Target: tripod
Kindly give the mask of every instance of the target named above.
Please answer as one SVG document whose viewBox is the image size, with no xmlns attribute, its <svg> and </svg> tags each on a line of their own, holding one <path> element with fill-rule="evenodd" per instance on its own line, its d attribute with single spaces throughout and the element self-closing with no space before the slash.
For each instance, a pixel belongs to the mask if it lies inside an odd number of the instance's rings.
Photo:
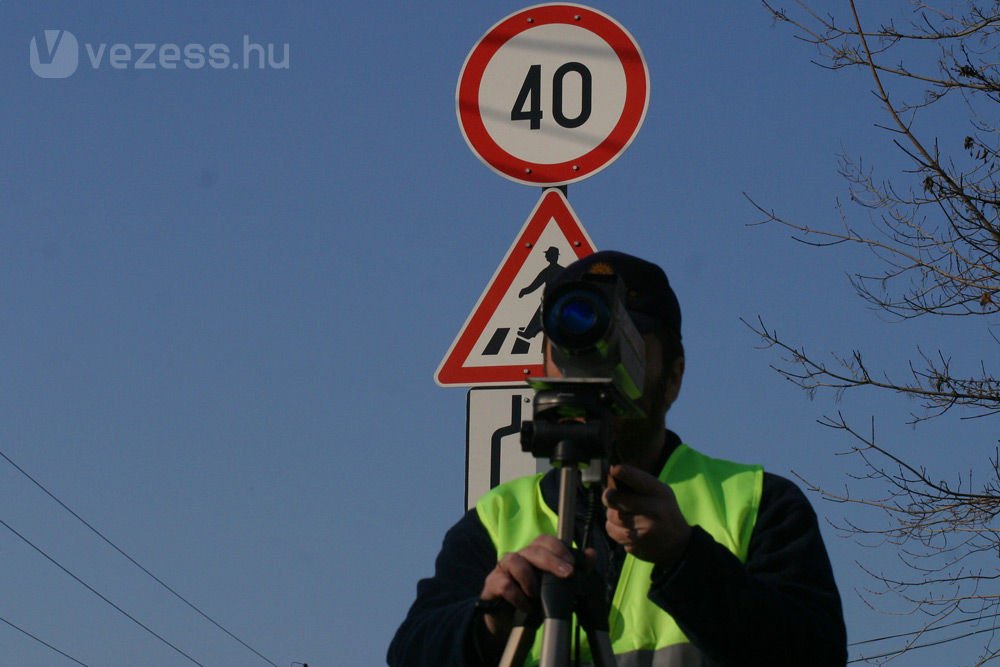
<svg viewBox="0 0 1000 667">
<path fill-rule="evenodd" d="M 522 425 L 522 448 L 538 458 L 547 457 L 559 472 L 559 484 L 557 537 L 568 546 L 572 547 L 577 495 L 581 479 L 580 467 L 587 463 L 590 471 L 606 459 L 610 438 L 606 383 L 565 381 L 547 383 L 545 389 L 537 391 L 534 404 L 534 421 Z M 511 633 L 500 661 L 500 667 L 521 667 L 532 645 L 540 626 L 543 632 L 539 667 L 565 667 L 570 664 L 572 619 L 575 611 L 580 626 L 584 629 L 596 667 L 613 667 L 616 663 L 610 644 L 608 614 L 601 578 L 596 572 L 583 573 L 582 553 L 578 553 L 573 575 L 567 580 L 548 573 L 542 573 L 540 590 L 541 612 L 532 614 L 516 613 Z"/>
</svg>

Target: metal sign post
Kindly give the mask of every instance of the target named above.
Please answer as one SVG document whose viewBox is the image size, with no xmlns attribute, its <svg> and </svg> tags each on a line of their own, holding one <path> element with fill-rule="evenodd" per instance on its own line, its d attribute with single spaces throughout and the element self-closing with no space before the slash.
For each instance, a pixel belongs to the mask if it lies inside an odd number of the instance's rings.
<svg viewBox="0 0 1000 667">
<path fill-rule="evenodd" d="M 580 181 L 604 169 L 628 147 L 644 120 L 649 100 L 649 72 L 634 38 L 611 16 L 579 4 L 544 4 L 517 11 L 492 26 L 474 46 L 463 65 L 456 90 L 456 114 L 461 131 L 472 152 L 494 172 L 517 183 L 547 188 L 446 354 L 434 377 L 437 384 L 474 386 L 468 393 L 466 506 L 470 507 L 481 494 L 506 480 L 537 471 L 539 459 L 516 446 L 535 395 L 527 385 L 493 387 L 542 376 L 540 297 L 545 284 L 570 262 L 595 250 L 559 187 Z M 542 598 L 546 605 L 541 667 L 561 667 L 569 662 L 569 628 L 574 612 L 586 631 L 597 667 L 614 665 L 607 625 L 607 610 L 577 603 L 600 595 L 580 596 L 550 576 L 542 582 Z M 570 545 L 580 462 L 573 439 L 566 435 L 561 459 L 552 458 L 560 474 L 559 538 Z M 519 617 L 500 663 L 506 667 L 521 663 L 542 620 Z M 534 440 L 529 434 L 547 421 L 537 421 L 524 440 Z"/>
</svg>

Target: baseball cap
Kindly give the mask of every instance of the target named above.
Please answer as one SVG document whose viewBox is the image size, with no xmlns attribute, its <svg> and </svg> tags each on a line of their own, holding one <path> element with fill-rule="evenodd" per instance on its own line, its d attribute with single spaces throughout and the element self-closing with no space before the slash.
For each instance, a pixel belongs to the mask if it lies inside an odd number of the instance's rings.
<svg viewBox="0 0 1000 667">
<path fill-rule="evenodd" d="M 639 333 L 650 333 L 664 326 L 671 328 L 681 338 L 681 315 L 679 303 L 664 271 L 655 264 L 619 251 L 606 250 L 591 254 L 572 263 L 546 284 L 542 302 L 557 289 L 563 285 L 581 280 L 585 275 L 615 275 L 621 279 L 626 289 L 625 306 Z"/>
</svg>

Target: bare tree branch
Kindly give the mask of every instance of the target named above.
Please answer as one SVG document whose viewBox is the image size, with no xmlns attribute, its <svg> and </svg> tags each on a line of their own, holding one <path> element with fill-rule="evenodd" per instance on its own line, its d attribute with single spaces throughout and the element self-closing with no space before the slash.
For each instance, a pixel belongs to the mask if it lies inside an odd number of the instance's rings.
<svg viewBox="0 0 1000 667">
<path fill-rule="evenodd" d="M 883 179 L 863 159 L 842 155 L 838 171 L 847 184 L 847 197 L 836 205 L 840 218 L 823 225 L 795 221 L 746 195 L 762 218 L 755 224 L 782 227 L 799 243 L 826 251 L 866 250 L 879 268 L 849 276 L 857 295 L 866 303 L 900 321 L 929 316 L 963 317 L 988 324 L 1000 311 L 1000 135 L 996 122 L 1000 99 L 1000 1 L 958 0 L 943 6 L 911 0 L 908 11 L 873 3 L 867 11 L 892 11 L 892 18 L 867 26 L 854 0 L 844 0 L 842 18 L 818 11 L 805 0 L 795 0 L 791 12 L 765 0 L 762 4 L 776 24 L 790 27 L 798 39 L 817 48 L 817 65 L 834 72 L 855 68 L 867 74 L 886 121 L 880 124 L 908 166 Z M 1000 659 L 1000 457 L 994 443 L 984 455 L 990 465 L 961 474 L 928 470 L 904 444 L 885 445 L 876 439 L 874 419 L 863 433 L 839 413 L 819 422 L 846 435 L 861 470 L 838 491 L 803 482 L 830 502 L 860 509 L 867 520 L 841 520 L 833 527 L 864 545 L 895 548 L 898 564 L 890 572 L 861 566 L 877 585 L 861 595 L 875 609 L 891 598 L 912 616 L 914 631 L 855 643 L 856 661 L 884 662 L 918 649 L 977 636 L 982 644 L 974 665 Z M 919 406 L 909 421 L 917 423 L 956 411 L 964 418 L 988 419 L 1000 413 L 1000 378 L 993 367 L 996 349 L 970 369 L 944 349 L 928 353 L 916 346 L 906 369 L 888 372 L 859 352 L 812 354 L 800 344 L 789 342 L 759 318 L 747 326 L 781 358 L 771 368 L 812 396 L 828 390 L 838 397 L 848 391 L 888 392 L 912 398 Z"/>
</svg>

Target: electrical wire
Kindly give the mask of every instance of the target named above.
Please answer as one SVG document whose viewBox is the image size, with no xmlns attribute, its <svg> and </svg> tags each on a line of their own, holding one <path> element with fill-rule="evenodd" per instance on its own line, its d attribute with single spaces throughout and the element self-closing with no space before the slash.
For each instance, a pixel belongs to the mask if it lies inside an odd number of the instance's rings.
<svg viewBox="0 0 1000 667">
<path fill-rule="evenodd" d="M 993 626 L 955 636 L 920 644 L 908 645 L 902 648 L 878 655 L 866 656 L 849 660 L 848 664 L 867 661 L 897 655 L 912 650 L 934 646 L 967 638 L 976 635 L 1000 630 L 999 626 Z M 983 616 L 976 616 L 921 630 L 884 636 L 850 643 L 850 647 L 876 643 L 893 639 L 927 634 L 963 624 L 977 622 L 987 619 L 1000 617 L 1000 613 Z"/>
<path fill-rule="evenodd" d="M 981 634 L 991 632 L 997 632 L 998 628 L 992 627 L 969 632 L 964 634 L 935 641 L 907 646 L 903 649 L 896 650 L 878 655 L 865 656 L 854 659 L 848 661 L 848 664 L 873 660 L 893 656 L 897 656 L 908 651 L 935 646 Z"/>
<path fill-rule="evenodd" d="M 906 632 L 853 642 L 848 645 L 851 647 L 858 646 L 911 636 L 926 634 L 946 629 L 953 626 L 968 623 L 974 623 L 989 619 L 1000 617 L 1000 613 L 996 613 L 984 616 L 975 616 L 958 620 L 945 624 L 926 628 L 919 630 Z"/>
<path fill-rule="evenodd" d="M 32 542 L 3 520 L 0 518 L 0 524 L 76 581 L 134 623 L 196 665 L 201 667 L 205 666 L 157 633 L 81 579 Z"/>
<path fill-rule="evenodd" d="M 227 635 L 260 658 L 274 667 L 278 667 L 277 663 L 269 659 L 203 611 L 154 574 L 113 542 L 100 531 L 68 506 L 2 451 L 0 451 L 0 456 L 60 506 L 131 563 L 186 605 Z"/>
<path fill-rule="evenodd" d="M 20 627 L 8 620 L 0 616 L 0 621 L 46 647 L 83 667 L 89 667 L 87 664 L 81 661 L 41 639 L 35 635 Z"/>
</svg>

